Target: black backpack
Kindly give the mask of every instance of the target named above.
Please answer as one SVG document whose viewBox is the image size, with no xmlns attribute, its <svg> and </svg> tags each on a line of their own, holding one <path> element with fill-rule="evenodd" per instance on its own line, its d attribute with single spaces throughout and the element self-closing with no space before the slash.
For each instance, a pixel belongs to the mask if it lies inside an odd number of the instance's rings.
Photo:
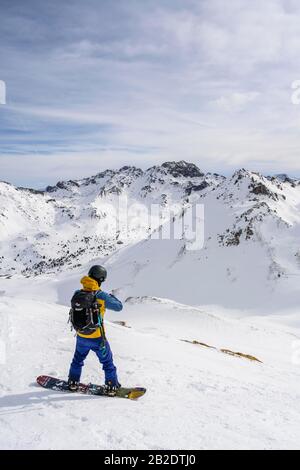
<svg viewBox="0 0 300 470">
<path fill-rule="evenodd" d="M 90 335 L 95 332 L 97 328 L 101 327 L 102 321 L 99 306 L 94 293 L 87 291 L 82 290 L 75 292 L 71 300 L 71 309 L 69 315 L 69 319 L 74 329 L 78 332 L 85 335 Z"/>
</svg>

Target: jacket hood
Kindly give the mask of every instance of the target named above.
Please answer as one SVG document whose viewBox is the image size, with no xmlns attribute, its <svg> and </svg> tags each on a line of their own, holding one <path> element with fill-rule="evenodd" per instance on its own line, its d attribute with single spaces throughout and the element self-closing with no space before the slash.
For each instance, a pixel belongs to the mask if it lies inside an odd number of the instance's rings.
<svg viewBox="0 0 300 470">
<path fill-rule="evenodd" d="M 84 276 L 80 281 L 82 285 L 84 290 L 89 291 L 96 291 L 100 289 L 100 286 L 97 281 L 92 278 L 88 276 Z"/>
</svg>

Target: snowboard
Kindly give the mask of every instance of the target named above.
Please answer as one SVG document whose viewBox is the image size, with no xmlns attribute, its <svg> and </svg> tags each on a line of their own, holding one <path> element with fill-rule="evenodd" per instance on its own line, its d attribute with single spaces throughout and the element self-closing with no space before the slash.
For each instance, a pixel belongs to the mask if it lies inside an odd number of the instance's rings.
<svg viewBox="0 0 300 470">
<path fill-rule="evenodd" d="M 43 375 L 36 378 L 36 382 L 41 386 L 45 388 L 60 392 L 79 393 L 89 395 L 100 396 L 104 396 L 113 398 L 116 397 L 129 399 L 134 400 L 138 399 L 146 393 L 146 389 L 141 387 L 137 387 L 129 388 L 122 387 L 116 390 L 116 395 L 109 395 L 103 385 L 89 384 L 84 384 L 80 383 L 77 391 L 73 392 L 69 390 L 67 381 L 52 377 Z"/>
</svg>

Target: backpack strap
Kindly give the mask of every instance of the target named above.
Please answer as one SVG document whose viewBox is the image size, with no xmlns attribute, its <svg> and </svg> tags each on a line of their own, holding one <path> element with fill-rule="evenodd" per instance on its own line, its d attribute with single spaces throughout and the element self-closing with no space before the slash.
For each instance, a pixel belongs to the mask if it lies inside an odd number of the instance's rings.
<svg viewBox="0 0 300 470">
<path fill-rule="evenodd" d="M 100 305 L 96 296 L 98 291 L 97 289 L 94 294 L 94 300 L 96 304 L 97 302 L 98 310 L 98 325 L 100 330 L 101 336 L 101 338 L 103 339 L 104 345 L 107 340 L 106 341 L 106 336 L 104 328 L 103 319 L 101 315 L 100 306 Z"/>
</svg>

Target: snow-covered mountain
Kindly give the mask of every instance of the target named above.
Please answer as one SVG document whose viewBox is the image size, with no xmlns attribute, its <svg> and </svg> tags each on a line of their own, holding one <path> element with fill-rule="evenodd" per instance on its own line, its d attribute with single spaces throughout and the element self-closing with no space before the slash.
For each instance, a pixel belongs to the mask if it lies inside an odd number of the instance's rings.
<svg viewBox="0 0 300 470">
<path fill-rule="evenodd" d="M 15 187 L 7 183 L 0 183 L 0 266 L 2 275 L 10 275 L 15 273 L 30 274 L 37 274 L 71 268 L 82 265 L 93 258 L 106 256 L 124 244 L 131 244 L 144 238 L 149 232 L 148 210 L 152 204 L 160 204 L 162 211 L 162 220 L 153 218 L 151 226 L 153 229 L 169 217 L 169 208 L 175 204 L 185 205 L 192 193 L 207 192 L 218 185 L 224 177 L 208 174 L 204 175 L 195 165 L 182 162 L 171 162 L 143 171 L 134 167 L 125 166 L 118 171 L 107 170 L 92 177 L 76 181 L 59 182 L 56 186 L 48 186 L 44 192 Z M 120 196 L 126 197 L 128 206 L 131 211 L 128 221 L 122 224 L 119 220 L 119 211 Z"/>
<path fill-rule="evenodd" d="M 205 174 L 195 165 L 183 162 L 166 162 L 145 171 L 127 166 L 115 171 L 107 170 L 92 177 L 74 181 L 61 182 L 42 191 L 18 188 L 6 183 L 0 183 L 0 262 L 1 276 L 20 274 L 27 276 L 69 270 L 84 270 L 88 262 L 99 259 L 110 266 L 113 281 L 125 295 L 156 295 L 194 304 L 214 302 L 234 307 L 266 305 L 274 294 L 287 306 L 299 303 L 298 282 L 300 271 L 300 246 L 299 242 L 300 220 L 300 181 L 284 175 L 269 177 L 242 169 L 227 178 L 216 174 Z M 204 206 L 204 242 L 202 250 L 190 250 L 186 238 L 170 240 L 158 239 L 166 224 L 171 223 L 171 235 L 175 225 L 181 222 L 188 210 L 200 203 Z M 149 220 L 150 207 L 154 204 L 159 205 L 161 213 L 154 213 Z M 174 292 L 174 285 L 180 286 Z"/>
<path fill-rule="evenodd" d="M 299 228 L 300 182 L 285 175 L 267 177 L 241 169 L 228 178 L 214 174 L 204 174 L 196 166 L 183 162 L 174 162 L 144 170 L 126 166 L 118 171 L 108 170 L 91 178 L 60 183 L 43 191 L 17 188 L 7 183 L 0 183 L 1 270 L 0 289 L 0 405 L 0 449 L 289 449 L 299 448 L 299 352 L 300 324 L 298 308 L 300 299 L 298 285 L 300 270 Z M 34 378 L 43 373 L 66 379 L 74 348 L 74 337 L 67 323 L 71 296 L 92 261 L 105 263 L 110 271 L 104 289 L 115 293 L 125 304 L 122 312 L 107 312 L 105 316 L 106 331 L 113 351 L 121 383 L 125 386 L 139 385 L 147 388 L 147 394 L 137 402 L 54 392 L 36 387 Z M 204 237 L 202 250 L 195 250 L 188 234 L 185 216 L 200 203 L 204 208 Z M 82 382 L 102 383 L 103 377 L 96 358 L 89 354 L 83 373 Z M 169 230 L 172 235 L 179 226 L 183 228 L 182 237 L 163 239 Z M 149 207 L 159 203 L 161 214 L 153 213 L 149 224 Z M 137 413 L 144 417 L 137 426 Z M 101 413 L 95 413 L 95 406 L 101 408 Z"/>
<path fill-rule="evenodd" d="M 205 209 L 205 233 L 203 250 L 198 251 L 188 250 L 186 240 L 159 241 L 151 239 L 143 241 L 111 257 L 109 263 L 112 267 L 114 284 L 119 284 L 125 295 L 156 295 L 195 305 L 213 303 L 236 308 L 259 307 L 274 309 L 298 305 L 300 300 L 298 283 L 300 274 L 299 251 L 300 218 L 299 214 L 300 200 L 300 186 L 298 181 L 282 181 L 277 178 L 266 178 L 259 174 L 243 170 L 239 170 L 206 192 L 192 195 L 194 203 L 203 202 Z"/>
</svg>

